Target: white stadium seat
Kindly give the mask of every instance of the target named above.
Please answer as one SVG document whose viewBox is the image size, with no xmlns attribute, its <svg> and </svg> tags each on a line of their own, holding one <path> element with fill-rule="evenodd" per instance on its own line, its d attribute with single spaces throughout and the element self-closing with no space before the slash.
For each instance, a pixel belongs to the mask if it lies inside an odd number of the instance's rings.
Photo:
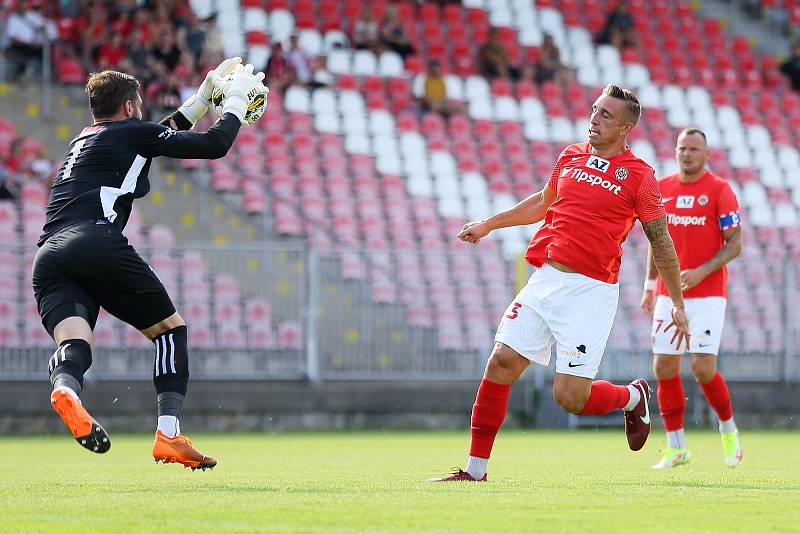
<svg viewBox="0 0 800 534">
<path fill-rule="evenodd" d="M 464 7 L 468 9 L 471 8 L 483 9 L 485 7 L 485 3 L 484 0 L 464 0 L 461 2 Z"/>
<path fill-rule="evenodd" d="M 438 205 L 440 214 L 445 217 L 455 217 L 464 218 L 464 212 L 463 201 L 457 197 L 440 197 Z"/>
<path fill-rule="evenodd" d="M 543 120 L 541 121 L 531 121 L 527 120 L 524 125 L 524 134 L 527 139 L 534 141 L 550 141 L 551 139 L 549 128 L 547 122 Z"/>
<path fill-rule="evenodd" d="M 520 115 L 524 121 L 544 121 L 546 117 L 544 106 L 539 99 L 531 97 L 521 99 L 520 104 Z"/>
<path fill-rule="evenodd" d="M 597 46 L 597 60 L 598 64 L 604 67 L 617 67 L 621 65 L 621 60 L 619 51 L 614 45 L 607 44 Z"/>
<path fill-rule="evenodd" d="M 332 50 L 339 49 L 346 49 L 350 47 L 350 43 L 346 34 L 339 30 L 328 30 L 323 37 L 323 42 L 322 49 L 323 53 L 329 54 Z"/>
<path fill-rule="evenodd" d="M 421 175 L 419 174 L 429 175 L 429 168 L 428 159 L 424 156 L 416 158 L 404 157 L 403 164 L 404 174 L 409 176 L 414 175 Z"/>
<path fill-rule="evenodd" d="M 489 196 L 486 181 L 481 174 L 474 172 L 467 172 L 462 175 L 462 189 L 463 193 L 466 198 L 483 197 Z"/>
<path fill-rule="evenodd" d="M 587 86 L 601 86 L 601 79 L 600 72 L 596 65 L 592 64 L 593 65 L 586 65 L 578 67 L 576 77 L 577 81 L 582 85 Z"/>
<path fill-rule="evenodd" d="M 790 204 L 783 203 L 775 206 L 774 209 L 774 221 L 776 226 L 781 227 L 796 227 L 798 224 L 797 212 L 795 207 Z"/>
<path fill-rule="evenodd" d="M 449 176 L 457 177 L 457 166 L 453 155 L 448 152 L 436 151 L 432 152 L 431 151 L 430 164 L 431 173 L 436 177 Z"/>
<path fill-rule="evenodd" d="M 557 117 L 550 121 L 550 138 L 552 141 L 565 143 L 574 142 L 575 137 L 574 132 L 574 126 L 571 120 L 561 117 Z"/>
<path fill-rule="evenodd" d="M 294 17 L 288 10 L 282 9 L 275 9 L 270 13 L 269 18 L 270 32 L 273 42 L 285 42 L 294 31 Z"/>
<path fill-rule="evenodd" d="M 763 125 L 760 124 L 756 125 L 750 125 L 745 128 L 749 146 L 754 149 L 765 147 L 771 147 L 772 144 L 769 132 Z"/>
<path fill-rule="evenodd" d="M 404 157 L 409 158 L 424 158 L 426 155 L 426 146 L 424 137 L 420 134 L 416 132 L 406 132 L 400 135 L 400 150 Z"/>
<path fill-rule="evenodd" d="M 350 134 L 345 137 L 344 147 L 346 151 L 351 154 L 370 154 L 370 144 L 369 139 L 366 135 L 356 134 Z"/>
<path fill-rule="evenodd" d="M 667 123 L 674 128 L 684 128 L 689 126 L 692 121 L 687 109 L 683 107 L 674 107 L 667 110 Z"/>
<path fill-rule="evenodd" d="M 491 26 L 500 27 L 508 27 L 512 26 L 513 18 L 511 11 L 506 8 L 504 9 L 495 9 L 490 12 L 489 17 L 489 21 Z"/>
<path fill-rule="evenodd" d="M 778 162 L 785 171 L 796 171 L 800 166 L 800 153 L 797 148 L 789 146 L 781 146 L 778 150 Z"/>
<path fill-rule="evenodd" d="M 413 96 L 417 98 L 422 98 L 424 95 L 424 87 L 426 78 L 426 74 L 417 74 L 412 81 L 411 87 Z"/>
<path fill-rule="evenodd" d="M 322 38 L 320 34 L 316 29 L 310 28 L 299 30 L 298 39 L 298 46 L 307 53 L 312 56 L 318 56 L 322 51 Z"/>
<path fill-rule="evenodd" d="M 255 66 L 259 69 L 263 68 L 271 55 L 271 47 L 264 45 L 251 45 L 249 48 L 247 58 L 247 62 Z"/>
<path fill-rule="evenodd" d="M 522 121 L 516 99 L 509 96 L 501 96 L 495 98 L 494 102 L 495 106 L 494 113 L 494 119 L 497 121 Z"/>
<path fill-rule="evenodd" d="M 348 116 L 352 114 L 357 114 L 364 115 L 366 112 L 364 98 L 360 92 L 352 90 L 346 90 L 339 93 L 338 109 L 343 116 Z"/>
<path fill-rule="evenodd" d="M 663 87 L 662 90 L 662 99 L 663 107 L 668 110 L 671 109 L 682 108 L 686 108 L 686 102 L 685 91 L 679 86 L 670 84 Z"/>
<path fill-rule="evenodd" d="M 350 54 L 347 50 L 341 49 L 335 49 L 329 51 L 327 55 L 327 69 L 333 74 L 347 74 L 351 72 L 350 59 Z"/>
<path fill-rule="evenodd" d="M 464 90 L 466 100 L 471 101 L 474 99 L 489 99 L 491 94 L 490 87 L 486 79 L 478 76 L 469 76 L 466 80 Z"/>
<path fill-rule="evenodd" d="M 341 134 L 341 129 L 339 117 L 336 113 L 328 112 L 330 113 L 316 114 L 314 118 L 315 129 L 321 133 L 328 133 Z"/>
<path fill-rule="evenodd" d="M 356 50 L 353 56 L 352 73 L 359 76 L 370 76 L 375 74 L 377 69 L 377 61 L 374 53 L 368 50 Z"/>
<path fill-rule="evenodd" d="M 335 113 L 337 108 L 335 94 L 331 89 L 324 88 L 320 88 L 312 92 L 311 99 L 311 107 L 316 114 L 327 113 Z"/>
<path fill-rule="evenodd" d="M 354 134 L 367 135 L 367 123 L 366 116 L 362 114 L 352 114 L 345 117 L 345 118 L 342 122 L 342 132 L 346 134 Z"/>
<path fill-rule="evenodd" d="M 389 77 L 402 76 L 406 70 L 401 56 L 395 52 L 391 51 L 385 51 L 381 53 L 378 62 L 378 75 L 385 77 Z"/>
<path fill-rule="evenodd" d="M 469 102 L 468 109 L 468 113 L 471 118 L 478 120 L 491 120 L 493 117 L 493 112 L 490 100 L 488 98 L 481 100 L 473 100 Z"/>
<path fill-rule="evenodd" d="M 265 10 L 258 8 L 248 8 L 243 10 L 242 25 L 245 32 L 256 31 L 266 33 L 270 32 L 269 18 L 267 13 Z"/>
<path fill-rule="evenodd" d="M 421 173 L 408 175 L 407 186 L 407 191 L 412 195 L 430 197 L 434 195 L 433 182 L 429 175 Z"/>
<path fill-rule="evenodd" d="M 394 135 L 395 124 L 393 115 L 389 112 L 385 110 L 375 110 L 369 112 L 368 117 L 369 126 L 368 127 L 369 131 L 373 136 L 390 135 Z"/>
<path fill-rule="evenodd" d="M 447 98 L 452 100 L 463 101 L 465 100 L 464 93 L 464 84 L 462 78 L 452 74 L 448 74 L 444 76 Z"/>
<path fill-rule="evenodd" d="M 402 161 L 395 155 L 383 155 L 377 158 L 376 157 L 375 166 L 376 170 L 382 174 L 394 175 L 398 175 L 402 174 Z"/>
<path fill-rule="evenodd" d="M 642 87 L 650 82 L 649 70 L 644 66 L 640 64 L 627 64 L 623 68 L 625 84 L 629 87 L 638 88 Z"/>
<path fill-rule="evenodd" d="M 292 112 L 309 113 L 311 109 L 310 103 L 309 92 L 307 89 L 297 86 L 290 86 L 287 90 L 284 96 L 284 106 L 288 112 Z"/>
<path fill-rule="evenodd" d="M 372 153 L 377 156 L 388 157 L 392 157 L 396 159 L 400 158 L 400 154 L 398 148 L 398 144 L 396 138 L 390 134 L 384 134 L 380 135 L 377 135 L 372 138 Z"/>
<path fill-rule="evenodd" d="M 663 108 L 660 89 L 655 85 L 651 83 L 648 83 L 638 89 L 637 96 L 641 104 L 645 109 L 645 115 L 647 108 Z"/>
<path fill-rule="evenodd" d="M 465 203 L 466 213 L 469 220 L 484 220 L 492 215 L 491 207 L 488 200 L 484 197 L 472 197 L 465 199 Z"/>
</svg>

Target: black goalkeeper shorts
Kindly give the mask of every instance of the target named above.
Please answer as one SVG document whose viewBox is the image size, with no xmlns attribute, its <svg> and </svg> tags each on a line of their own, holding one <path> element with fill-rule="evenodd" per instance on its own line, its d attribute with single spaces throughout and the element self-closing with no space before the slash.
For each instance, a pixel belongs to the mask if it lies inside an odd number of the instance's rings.
<svg viewBox="0 0 800 534">
<path fill-rule="evenodd" d="M 149 266 L 138 254 L 116 226 L 109 224 L 98 224 L 90 222 L 71 227 L 49 238 L 40 248 L 34 260 L 32 279 L 34 293 L 43 325 L 52 337 L 55 326 L 68 317 L 78 316 L 85 318 L 93 329 L 96 323 L 100 306 L 116 317 L 140 330 L 148 328 L 171 316 L 176 310 L 164 286 Z"/>
</svg>

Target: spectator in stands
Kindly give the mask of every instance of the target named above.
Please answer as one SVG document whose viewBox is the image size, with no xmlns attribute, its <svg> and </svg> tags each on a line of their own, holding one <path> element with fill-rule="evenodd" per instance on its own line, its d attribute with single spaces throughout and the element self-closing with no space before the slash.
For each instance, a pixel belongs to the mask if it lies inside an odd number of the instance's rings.
<svg viewBox="0 0 800 534">
<path fill-rule="evenodd" d="M 0 163 L 0 200 L 13 200 L 19 198 L 21 188 L 17 179 Z"/>
<path fill-rule="evenodd" d="M 200 61 L 203 51 L 206 39 L 206 32 L 200 23 L 194 12 L 190 10 L 183 19 L 183 24 L 179 34 L 179 39 L 182 43 L 182 47 L 191 52 L 194 57 L 195 61 Z"/>
<path fill-rule="evenodd" d="M 355 48 L 371 50 L 376 53 L 380 52 L 379 29 L 377 22 L 374 17 L 374 13 L 370 3 L 365 3 L 357 20 L 355 21 L 352 33 L 352 41 Z"/>
<path fill-rule="evenodd" d="M 174 35 L 172 31 L 166 31 L 159 34 L 157 38 L 158 42 L 157 46 L 152 50 L 151 55 L 154 60 L 162 63 L 166 68 L 170 72 L 174 71 L 178 63 L 181 59 L 181 50 L 177 43 Z"/>
<path fill-rule="evenodd" d="M 633 16 L 629 13 L 626 0 L 621 0 L 617 6 L 608 16 L 605 26 L 598 36 L 597 40 L 599 44 L 611 44 L 621 50 L 628 47 L 634 47 L 638 46 L 638 36 L 635 29 Z"/>
<path fill-rule="evenodd" d="M 285 55 L 281 43 L 275 43 L 272 48 L 271 55 L 264 70 L 266 77 L 267 85 L 271 91 L 276 91 L 282 93 L 288 85 L 292 83 L 295 75 L 292 67 Z"/>
<path fill-rule="evenodd" d="M 409 55 L 414 53 L 414 48 L 407 36 L 400 19 L 395 5 L 389 4 L 386 9 L 380 28 L 380 43 L 385 47 L 396 52 L 405 59 Z"/>
<path fill-rule="evenodd" d="M 441 71 L 441 66 L 438 60 L 430 60 L 427 66 L 427 70 L 424 85 L 424 91 L 421 101 L 422 106 L 424 110 L 436 112 L 446 116 L 463 111 L 461 106 L 456 102 L 447 99 L 447 95 L 446 84 Z"/>
<path fill-rule="evenodd" d="M 123 40 L 123 35 L 120 33 L 113 33 L 111 38 L 100 46 L 97 57 L 97 64 L 99 69 L 119 70 L 126 68 L 122 65 L 127 65 L 127 52 Z"/>
<path fill-rule="evenodd" d="M 327 61 L 325 55 L 320 55 L 315 58 L 312 68 L 312 80 L 308 86 L 314 89 L 333 85 L 333 76 L 327 69 Z"/>
<path fill-rule="evenodd" d="M 33 74 L 40 73 L 42 69 L 42 58 L 44 41 L 47 37 L 51 42 L 57 38 L 57 31 L 54 23 L 43 16 L 41 12 L 42 5 L 41 0 L 19 0 L 15 11 L 10 14 L 8 18 L 5 31 L 8 42 L 6 53 L 12 71 L 10 75 L 12 80 L 18 79 L 23 74 Z"/>
<path fill-rule="evenodd" d="M 539 59 L 536 68 L 536 80 L 538 84 L 548 81 L 555 81 L 563 87 L 569 84 L 573 77 L 572 71 L 567 66 L 562 63 L 559 49 L 556 45 L 551 34 L 545 34 L 542 44 L 539 51 Z"/>
<path fill-rule="evenodd" d="M 800 40 L 794 44 L 792 54 L 780 67 L 781 72 L 788 78 L 794 90 L 800 93 Z"/>
<path fill-rule="evenodd" d="M 106 40 L 109 27 L 108 12 L 102 4 L 98 4 L 89 13 L 89 19 L 85 29 L 80 29 L 78 34 L 82 36 L 82 52 L 84 65 L 89 69 L 93 71 L 94 65 L 94 60 L 97 56 L 100 47 Z"/>
<path fill-rule="evenodd" d="M 507 79 L 511 76 L 512 70 L 507 52 L 498 38 L 498 33 L 496 27 L 491 27 L 487 41 L 481 45 L 478 51 L 478 69 L 480 74 L 490 79 L 499 78 Z"/>
<path fill-rule="evenodd" d="M 312 80 L 312 57 L 298 45 L 298 35 L 294 34 L 290 36 L 290 47 L 286 55 L 288 61 L 295 74 L 294 81 L 299 84 L 304 85 L 310 84 Z"/>
</svg>

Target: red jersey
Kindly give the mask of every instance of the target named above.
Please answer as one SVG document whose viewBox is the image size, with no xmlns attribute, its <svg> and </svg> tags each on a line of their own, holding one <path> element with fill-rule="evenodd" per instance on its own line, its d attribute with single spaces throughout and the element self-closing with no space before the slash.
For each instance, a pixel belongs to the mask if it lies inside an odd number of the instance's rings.
<svg viewBox="0 0 800 534">
<path fill-rule="evenodd" d="M 556 198 L 545 214 L 544 224 L 532 239 L 526 255 L 526 261 L 539 268 L 548 258 L 563 264 L 586 276 L 610 283 L 617 283 L 622 251 L 621 246 L 637 218 L 644 222 L 654 221 L 665 214 L 653 169 L 629 150 L 607 160 L 591 153 L 591 146 L 587 143 L 568 145 L 560 155 L 548 182 L 549 187 L 556 193 Z"/>
<path fill-rule="evenodd" d="M 697 268 L 715 255 L 725 243 L 723 230 L 737 227 L 741 225 L 737 199 L 731 188 L 725 180 L 708 171 L 700 179 L 692 183 L 681 183 L 678 173 L 668 176 L 659 181 L 668 220 L 669 230 L 677 252 L 682 270 Z M 695 287 L 683 292 L 684 298 L 727 297 L 727 270 L 725 266 L 709 275 Z M 656 295 L 668 295 L 663 282 L 659 279 Z"/>
</svg>

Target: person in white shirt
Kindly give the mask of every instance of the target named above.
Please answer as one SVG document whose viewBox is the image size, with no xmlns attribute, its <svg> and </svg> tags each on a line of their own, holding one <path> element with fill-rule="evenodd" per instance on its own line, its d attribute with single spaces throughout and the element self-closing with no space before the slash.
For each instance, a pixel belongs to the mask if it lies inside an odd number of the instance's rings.
<svg viewBox="0 0 800 534">
<path fill-rule="evenodd" d="M 15 11 L 8 18 L 6 28 L 6 34 L 8 41 L 6 49 L 10 65 L 12 69 L 11 76 L 12 80 L 17 78 L 29 68 L 34 72 L 42 72 L 42 50 L 46 38 L 52 42 L 57 36 L 57 31 L 54 23 L 43 16 L 41 12 L 42 5 L 41 0 L 20 0 Z"/>
<path fill-rule="evenodd" d="M 308 85 L 312 80 L 312 60 L 310 55 L 298 45 L 298 36 L 294 34 L 290 36 L 290 46 L 289 51 L 285 54 L 288 60 L 295 72 L 295 80 L 302 85 Z"/>
</svg>

